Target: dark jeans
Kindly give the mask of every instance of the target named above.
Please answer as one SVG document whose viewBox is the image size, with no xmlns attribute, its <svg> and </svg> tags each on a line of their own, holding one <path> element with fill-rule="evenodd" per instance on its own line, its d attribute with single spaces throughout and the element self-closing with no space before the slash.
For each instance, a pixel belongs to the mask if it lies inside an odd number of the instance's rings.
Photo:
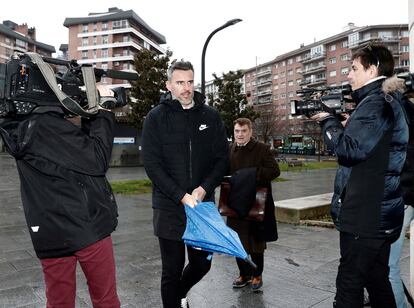
<svg viewBox="0 0 414 308">
<path fill-rule="evenodd" d="M 264 264 L 264 253 L 252 253 L 250 255 L 253 262 L 257 266 L 257 270 L 253 270 L 251 266 L 245 261 L 243 259 L 237 258 L 236 259 L 237 264 L 240 272 L 240 276 L 255 276 L 253 277 L 261 276 L 263 272 Z"/>
<path fill-rule="evenodd" d="M 162 264 L 161 293 L 163 305 L 164 308 L 176 308 L 180 307 L 180 300 L 185 297 L 189 290 L 205 276 L 210 269 L 212 261 L 207 259 L 209 253 L 204 251 L 194 249 L 188 246 L 187 245 L 188 263 L 184 269 L 185 259 L 185 245 L 183 241 L 177 241 L 159 238 L 159 242 L 161 254 Z"/>
<path fill-rule="evenodd" d="M 384 239 L 378 239 L 360 238 L 352 234 L 340 232 L 340 251 L 341 255 L 336 284 L 337 290 L 334 307 L 339 308 L 356 308 L 363 307 L 363 289 L 366 288 L 369 294 L 370 301 L 373 308 L 392 308 L 396 306 L 391 286 L 388 277 L 389 271 L 388 262 L 390 250 L 390 242 Z"/>
</svg>

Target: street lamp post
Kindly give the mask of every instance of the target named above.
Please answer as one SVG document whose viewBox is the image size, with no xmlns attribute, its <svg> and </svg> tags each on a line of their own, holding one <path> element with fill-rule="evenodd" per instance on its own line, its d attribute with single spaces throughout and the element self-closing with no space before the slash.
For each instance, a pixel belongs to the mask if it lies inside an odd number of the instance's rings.
<svg viewBox="0 0 414 308">
<path fill-rule="evenodd" d="M 210 34 L 207 38 L 204 45 L 202 53 L 201 70 L 201 92 L 204 97 L 205 93 L 205 55 L 208 44 L 211 39 L 213 35 L 222 30 L 243 20 L 236 18 L 238 19 L 233 19 L 228 21 L 223 25 L 216 29 L 212 32 Z"/>
</svg>

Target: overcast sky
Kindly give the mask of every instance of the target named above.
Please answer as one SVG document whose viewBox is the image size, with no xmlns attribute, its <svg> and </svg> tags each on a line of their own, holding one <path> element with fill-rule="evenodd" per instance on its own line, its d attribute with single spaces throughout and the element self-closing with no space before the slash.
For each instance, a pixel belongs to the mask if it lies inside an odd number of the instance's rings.
<svg viewBox="0 0 414 308">
<path fill-rule="evenodd" d="M 0 12 L 0 21 L 11 20 L 19 24 L 24 23 L 36 28 L 38 41 L 54 46 L 58 50 L 61 43 L 68 43 L 68 29 L 62 25 L 66 17 L 85 17 L 91 12 L 106 12 L 109 7 L 117 7 L 124 10 L 132 9 L 152 28 L 165 36 L 167 43 L 163 47 L 173 50 L 173 58 L 183 58 L 192 62 L 195 69 L 195 83 L 201 82 L 201 56 L 204 43 L 210 33 L 230 19 L 239 18 L 244 21 L 216 33 L 209 43 L 206 54 L 206 80 L 212 80 L 211 74 L 215 72 L 219 75 L 230 70 L 251 68 L 258 64 L 267 62 L 279 55 L 298 48 L 301 43 L 308 44 L 328 37 L 343 31 L 344 26 L 351 22 L 358 26 L 381 24 L 408 23 L 408 0 L 287 0 L 209 0 L 205 1 L 189 0 L 102 0 L 96 1 L 74 0 L 53 2 L 41 0 L 20 0 L 16 2 L 10 1 L 3 1 Z"/>
</svg>

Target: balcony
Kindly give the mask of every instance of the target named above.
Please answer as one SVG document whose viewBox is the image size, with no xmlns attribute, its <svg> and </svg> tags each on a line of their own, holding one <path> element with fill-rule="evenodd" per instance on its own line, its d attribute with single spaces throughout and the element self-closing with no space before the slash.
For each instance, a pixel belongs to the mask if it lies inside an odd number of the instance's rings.
<svg viewBox="0 0 414 308">
<path fill-rule="evenodd" d="M 271 90 L 268 90 L 264 91 L 258 92 L 258 95 L 256 96 L 260 97 L 267 96 L 267 95 L 271 95 L 272 93 L 272 91 Z"/>
<path fill-rule="evenodd" d="M 326 56 L 326 52 L 319 52 L 321 53 L 316 53 L 312 55 L 309 54 L 300 61 L 302 63 L 309 63 L 316 60 L 324 59 Z"/>
<path fill-rule="evenodd" d="M 270 68 L 266 69 L 267 70 L 257 72 L 256 77 L 270 75 L 272 74 L 272 72 Z"/>
<path fill-rule="evenodd" d="M 326 77 L 319 77 L 321 78 L 316 78 L 312 80 L 310 80 L 310 82 L 308 84 L 309 87 L 314 87 L 312 86 L 320 85 L 322 83 L 326 83 Z"/>
<path fill-rule="evenodd" d="M 272 80 L 270 79 L 265 79 L 267 80 L 262 80 L 257 82 L 257 86 L 260 87 L 268 85 L 271 85 L 272 84 Z"/>
<path fill-rule="evenodd" d="M 324 63 L 323 65 L 319 65 L 308 68 L 307 69 L 302 71 L 302 75 L 305 75 L 313 73 L 320 71 L 322 71 L 326 69 L 326 65 Z"/>
</svg>

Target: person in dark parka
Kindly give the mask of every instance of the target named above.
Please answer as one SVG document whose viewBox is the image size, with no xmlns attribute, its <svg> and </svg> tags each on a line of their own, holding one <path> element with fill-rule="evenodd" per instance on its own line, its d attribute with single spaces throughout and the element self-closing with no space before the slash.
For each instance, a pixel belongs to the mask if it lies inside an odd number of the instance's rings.
<svg viewBox="0 0 414 308">
<path fill-rule="evenodd" d="M 182 237 L 186 227 L 186 218 L 184 205 L 194 207 L 201 201 L 214 201 L 214 190 L 220 183 L 228 167 L 228 143 L 223 123 L 217 110 L 205 104 L 203 94 L 194 91 L 194 73 L 192 63 L 184 61 L 178 61 L 172 63 L 168 71 L 168 80 L 166 84 L 168 92 L 162 95 L 159 105 L 152 109 L 145 119 L 142 138 L 144 167 L 153 184 L 152 204 L 154 232 L 159 241 L 162 263 L 161 294 L 164 308 L 188 307 L 187 293 L 211 268 L 211 259 L 207 259 L 208 252 L 194 249 L 190 246 L 185 246 Z M 186 247 L 189 263 L 185 266 L 185 251 Z"/>
<path fill-rule="evenodd" d="M 23 117 L 0 118 L 0 133 L 5 143 L 8 152 L 15 158 L 20 179 L 21 197 L 27 224 L 36 255 L 40 260 L 44 276 L 47 304 L 47 308 L 75 307 L 76 291 L 76 268 L 78 261 L 85 275 L 93 307 L 121 307 L 116 288 L 115 263 L 111 235 L 118 223 L 117 204 L 110 185 L 105 176 L 109 166 L 113 142 L 114 114 L 107 110 L 100 110 L 97 114 L 89 119 L 82 118 L 80 128 L 65 118 L 63 112 L 34 113 Z M 105 88 L 99 89 L 102 95 Z"/>
<path fill-rule="evenodd" d="M 240 273 L 239 277 L 233 282 L 233 288 L 242 288 L 250 283 L 253 291 L 259 291 L 263 284 L 262 275 L 264 264 L 264 251 L 266 248 L 266 242 L 276 241 L 278 237 L 275 213 L 275 208 L 272 194 L 271 181 L 280 175 L 280 170 L 274 156 L 270 150 L 270 146 L 252 139 L 252 122 L 246 118 L 240 118 L 234 121 L 234 134 L 235 142 L 231 145 L 230 152 L 230 173 L 232 177 L 231 182 L 231 190 L 229 194 L 230 199 L 235 190 L 245 189 L 252 190 L 254 194 L 257 187 L 268 187 L 265 209 L 264 221 L 260 222 L 237 218 L 227 217 L 227 225 L 233 229 L 238 233 L 244 247 L 251 257 L 253 262 L 257 265 L 257 269 L 252 272 L 251 267 L 243 260 L 236 258 Z M 237 177 L 251 178 L 253 176 L 253 181 L 239 180 L 238 182 Z M 233 185 L 237 182 L 243 183 L 240 185 Z"/>
</svg>

